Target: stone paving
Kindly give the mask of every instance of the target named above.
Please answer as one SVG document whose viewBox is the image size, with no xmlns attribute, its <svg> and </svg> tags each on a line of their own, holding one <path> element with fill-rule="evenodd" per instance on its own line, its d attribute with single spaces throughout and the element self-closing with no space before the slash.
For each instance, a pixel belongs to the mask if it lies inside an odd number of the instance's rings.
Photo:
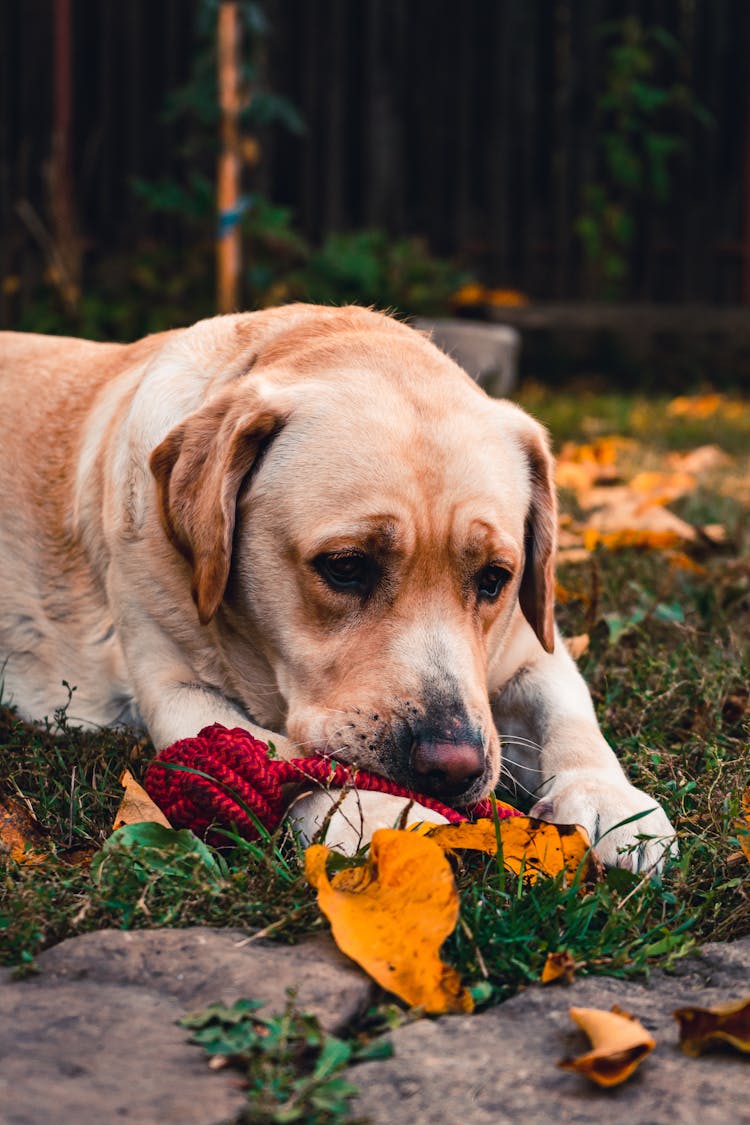
<svg viewBox="0 0 750 1125">
<path fill-rule="evenodd" d="M 244 1102 L 239 1075 L 230 1069 L 209 1070 L 202 1050 L 188 1043 L 188 1032 L 175 1022 L 185 1013 L 219 999 L 230 1003 L 242 996 L 266 1000 L 268 1012 L 282 1010 L 288 988 L 296 988 L 298 1007 L 316 1013 L 327 1028 L 339 1031 L 354 1022 L 377 995 L 369 979 L 340 954 L 328 937 L 319 937 L 291 946 L 249 939 L 237 931 L 196 928 L 134 932 L 106 931 L 69 940 L 39 955 L 39 973 L 18 981 L 7 970 L 0 974 L 0 1121 L 1 1125 L 176 1124 L 215 1125 L 232 1121 Z M 739 1125 L 750 1122 L 750 1057 L 718 1051 L 694 1061 L 679 1052 L 672 1009 L 683 1004 L 725 1002 L 750 992 L 750 938 L 731 944 L 706 946 L 701 956 L 682 963 L 676 975 L 656 972 L 646 984 L 591 977 L 568 986 L 531 987 L 499 1007 L 473 1016 L 421 1020 L 391 1032 L 394 1058 L 354 1066 L 348 1076 L 362 1090 L 353 1112 L 383 1125 L 528 1121 L 541 1125 L 562 1122 L 628 1122 L 637 1125 Z M 566 1015 L 569 1005 L 609 1007 L 615 1002 L 633 1012 L 657 1038 L 658 1046 L 630 1082 L 604 1092 L 555 1067 L 556 1059 L 586 1047 Z"/>
</svg>

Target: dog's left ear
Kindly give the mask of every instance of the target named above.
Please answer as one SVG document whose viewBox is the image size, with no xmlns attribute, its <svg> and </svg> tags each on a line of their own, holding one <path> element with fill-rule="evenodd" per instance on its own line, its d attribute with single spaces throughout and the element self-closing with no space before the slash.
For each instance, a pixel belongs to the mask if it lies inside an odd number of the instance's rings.
<svg viewBox="0 0 750 1125">
<path fill-rule="evenodd" d="M 202 624 L 207 624 L 214 616 L 224 594 L 230 570 L 237 498 L 241 485 L 265 445 L 283 425 L 289 412 L 258 395 L 249 398 L 246 390 L 239 402 L 233 390 L 222 393 L 186 419 L 166 436 L 150 456 L 150 467 L 156 482 L 158 507 L 162 525 L 169 539 L 192 566 L 192 594 Z"/>
<path fill-rule="evenodd" d="M 557 526 L 557 509 L 553 462 L 544 431 L 536 424 L 533 431 L 525 433 L 522 440 L 529 467 L 531 493 L 525 528 L 525 564 L 519 592 L 519 602 L 523 613 L 546 651 L 550 654 L 554 649 L 555 559 Z"/>
</svg>

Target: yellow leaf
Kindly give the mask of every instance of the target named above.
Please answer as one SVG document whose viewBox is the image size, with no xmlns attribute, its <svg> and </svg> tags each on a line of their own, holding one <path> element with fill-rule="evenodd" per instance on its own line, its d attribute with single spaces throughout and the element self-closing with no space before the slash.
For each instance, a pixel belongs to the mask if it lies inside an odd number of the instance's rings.
<svg viewBox="0 0 750 1125">
<path fill-rule="evenodd" d="M 690 473 L 682 471 L 670 472 L 644 471 L 639 473 L 630 481 L 629 488 L 633 491 L 643 495 L 651 503 L 661 505 L 669 504 L 674 500 L 695 490 L 697 482 L 696 477 Z"/>
<path fill-rule="evenodd" d="M 488 304 L 495 307 L 523 307 L 529 304 L 529 298 L 523 293 L 517 290 L 509 289 L 495 288 L 487 291 L 486 298 Z"/>
<path fill-rule="evenodd" d="M 555 825 L 527 817 L 510 817 L 497 823 L 501 843 L 504 866 L 513 873 L 533 883 L 541 876 L 553 877 L 564 871 L 566 884 L 570 884 L 579 871 L 582 882 L 595 881 L 599 875 L 599 866 L 590 849 L 590 842 L 584 829 L 576 825 Z M 433 828 L 429 834 L 431 839 L 447 850 L 478 850 L 490 855 L 497 854 L 497 837 L 495 821 L 481 818 L 475 824 L 440 825 Z"/>
<path fill-rule="evenodd" d="M 10 797 L 2 797 L 0 801 L 0 852 L 4 852 L 19 864 L 38 864 L 48 858 L 49 850 L 44 831 L 22 800 Z"/>
<path fill-rule="evenodd" d="M 473 307 L 484 303 L 486 299 L 487 291 L 485 287 L 481 284 L 476 282 L 470 282 L 460 287 L 452 296 L 451 301 L 452 305 L 456 307 Z"/>
<path fill-rule="evenodd" d="M 559 952 L 548 953 L 541 976 L 542 984 L 550 983 L 562 979 L 571 984 L 574 978 L 575 962 L 573 957 L 567 949 Z"/>
<path fill-rule="evenodd" d="M 726 400 L 723 395 L 716 393 L 694 396 L 680 396 L 671 401 L 667 406 L 667 414 L 673 417 L 683 417 L 699 419 L 704 419 L 712 416 L 723 406 Z"/>
<path fill-rule="evenodd" d="M 594 550 L 597 546 L 601 546 L 608 550 L 636 549 L 664 550 L 674 547 L 680 542 L 680 536 L 670 531 L 654 531 L 631 529 L 607 532 L 601 532 L 594 528 L 587 528 L 584 533 L 584 546 L 589 551 Z"/>
<path fill-rule="evenodd" d="M 635 1017 L 614 1006 L 611 1011 L 589 1008 L 570 1008 L 569 1013 L 574 1022 L 584 1031 L 591 1041 L 592 1049 L 582 1056 L 560 1060 L 558 1066 L 584 1075 L 601 1086 L 608 1087 L 620 1084 L 630 1076 L 642 1060 L 655 1047 L 655 1041 Z"/>
<path fill-rule="evenodd" d="M 744 821 L 740 821 L 738 838 L 741 847 L 748 861 L 750 861 L 750 787 L 744 790 L 742 801 L 742 809 Z"/>
<path fill-rule="evenodd" d="M 684 1052 L 695 1057 L 709 1046 L 718 1042 L 724 1042 L 744 1053 L 750 1053 L 750 995 L 737 1002 L 706 1008 L 695 1006 L 689 1006 L 676 1010 L 673 1014 L 680 1026 L 680 1044 Z"/>
<path fill-rule="evenodd" d="M 120 777 L 120 782 L 125 791 L 116 815 L 113 827 L 113 832 L 125 825 L 147 822 L 154 822 L 168 828 L 172 827 L 168 820 L 128 770 L 125 770 Z"/>
<path fill-rule="evenodd" d="M 385 989 L 394 993 L 412 1006 L 419 1006 L 432 1013 L 469 1012 L 473 1007 L 472 997 L 462 986 L 457 971 L 440 960 L 439 950 L 458 922 L 459 900 L 450 865 L 442 849 L 431 838 L 406 831 L 382 828 L 373 834 L 369 857 L 362 865 L 346 869 L 329 878 L 325 866 L 331 850 L 320 844 L 307 848 L 305 859 L 305 876 L 318 892 L 318 906 L 330 921 L 335 941 L 341 950 L 370 974 Z"/>
</svg>

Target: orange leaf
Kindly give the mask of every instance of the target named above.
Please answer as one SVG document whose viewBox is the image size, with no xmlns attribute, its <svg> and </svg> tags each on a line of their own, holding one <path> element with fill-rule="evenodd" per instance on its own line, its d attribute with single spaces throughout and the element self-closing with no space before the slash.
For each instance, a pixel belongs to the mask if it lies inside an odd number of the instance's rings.
<svg viewBox="0 0 750 1125">
<path fill-rule="evenodd" d="M 690 473 L 682 471 L 675 471 L 670 473 L 654 471 L 644 471 L 639 473 L 630 481 L 629 486 L 631 490 L 644 496 L 651 503 L 661 505 L 667 504 L 678 498 L 695 490 L 697 482 L 696 477 Z"/>
<path fill-rule="evenodd" d="M 534 882 L 541 876 L 553 877 L 564 871 L 566 884 L 570 884 L 583 864 L 581 876 L 583 882 L 595 881 L 599 875 L 599 866 L 590 849 L 590 842 L 584 829 L 575 825 L 555 825 L 527 817 L 511 817 L 498 821 L 497 828 L 500 838 L 504 866 L 516 875 L 521 875 L 530 882 Z M 428 837 L 447 850 L 478 850 L 490 855 L 497 855 L 497 838 L 495 821 L 481 818 L 475 824 L 439 825 L 430 830 Z"/>
<path fill-rule="evenodd" d="M 680 396 L 672 400 L 667 406 L 667 414 L 673 417 L 683 417 L 699 419 L 703 419 L 713 416 L 726 402 L 724 395 L 715 393 L 693 396 Z"/>
<path fill-rule="evenodd" d="M 330 921 L 334 939 L 341 950 L 369 973 L 385 989 L 394 993 L 413 1006 L 419 1006 L 432 1013 L 473 1010 L 472 997 L 462 986 L 457 971 L 440 960 L 439 950 L 458 922 L 459 900 L 450 865 L 442 849 L 428 837 L 407 831 L 381 829 L 373 833 L 369 857 L 362 865 L 345 869 L 329 879 L 325 866 L 331 851 L 322 844 L 308 847 L 305 858 L 305 877 L 318 891 L 318 906 Z"/>
<path fill-rule="evenodd" d="M 697 540 L 697 533 L 694 527 L 667 509 L 649 503 L 633 493 L 631 499 L 624 499 L 615 505 L 604 507 L 593 513 L 586 523 L 587 533 L 591 528 L 604 535 L 619 533 L 629 534 L 649 532 L 669 545 L 676 545 L 680 540 L 691 541 Z"/>
<path fill-rule="evenodd" d="M 680 537 L 672 532 L 662 532 L 632 529 L 608 532 L 600 532 L 593 528 L 587 528 L 584 534 L 584 544 L 586 549 L 590 551 L 599 546 L 612 551 L 627 549 L 634 549 L 665 550 L 676 546 L 680 541 Z"/>
<path fill-rule="evenodd" d="M 169 821 L 127 769 L 120 775 L 120 782 L 125 791 L 116 815 L 113 827 L 113 832 L 126 825 L 147 822 L 154 822 L 171 829 Z"/>
<path fill-rule="evenodd" d="M 695 1057 L 709 1046 L 718 1042 L 727 1043 L 743 1053 L 750 1053 L 750 995 L 741 1001 L 708 1008 L 689 1006 L 676 1010 L 673 1014 L 680 1026 L 680 1044 L 684 1052 Z"/>
<path fill-rule="evenodd" d="M 574 977 L 575 963 L 574 958 L 568 950 L 548 953 L 541 976 L 542 984 L 551 983 L 562 978 L 568 983 L 572 983 Z"/>
<path fill-rule="evenodd" d="M 584 1075 L 601 1086 L 608 1087 L 620 1084 L 628 1078 L 647 1054 L 655 1047 L 655 1041 L 637 1019 L 614 1005 L 611 1011 L 589 1008 L 570 1008 L 569 1013 L 574 1022 L 584 1031 L 591 1041 L 592 1049 L 582 1056 L 560 1060 L 558 1066 Z"/>
<path fill-rule="evenodd" d="M 739 822 L 739 831 L 738 835 L 740 846 L 749 862 L 750 860 L 750 787 L 744 790 L 742 801 L 742 809 L 744 820 Z"/>
<path fill-rule="evenodd" d="M 4 852 L 19 864 L 38 864 L 48 858 L 49 852 L 45 834 L 35 817 L 21 800 L 10 797 L 0 799 L 0 851 Z"/>
</svg>

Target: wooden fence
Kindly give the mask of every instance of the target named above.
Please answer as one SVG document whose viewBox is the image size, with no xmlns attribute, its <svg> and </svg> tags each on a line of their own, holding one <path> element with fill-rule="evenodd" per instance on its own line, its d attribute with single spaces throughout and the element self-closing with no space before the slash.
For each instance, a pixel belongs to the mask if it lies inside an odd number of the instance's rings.
<svg viewBox="0 0 750 1125">
<path fill-rule="evenodd" d="M 462 0 L 460 6 L 447 0 L 264 0 L 270 31 L 263 50 L 269 84 L 297 107 L 308 128 L 302 137 L 276 129 L 263 138 L 259 184 L 273 200 L 293 207 L 303 234 L 318 241 L 328 232 L 376 225 L 397 234 L 422 234 L 436 252 L 459 256 L 494 285 L 514 287 L 540 299 L 575 299 L 592 293 L 576 228 L 586 185 L 600 176 L 602 159 L 597 102 L 602 88 L 606 43 L 599 32 L 604 23 L 630 15 L 668 30 L 681 44 L 683 55 L 662 81 L 684 80 L 715 120 L 710 127 L 685 114 L 681 126 L 684 147 L 675 155 L 668 201 L 640 200 L 625 297 L 641 300 L 750 301 L 748 121 L 750 6 L 743 0 Z M 196 49 L 194 20 L 199 0 L 70 0 L 73 77 L 71 96 L 71 171 L 78 228 L 86 260 L 122 251 L 144 236 L 177 237 L 177 229 L 147 214 L 131 188 L 133 177 L 184 176 L 185 127 L 163 121 L 167 93 L 187 80 Z M 6 325 L 50 258 L 51 197 L 48 172 L 55 116 L 53 0 L 1 0 L 0 13 L 0 319 Z"/>
</svg>

